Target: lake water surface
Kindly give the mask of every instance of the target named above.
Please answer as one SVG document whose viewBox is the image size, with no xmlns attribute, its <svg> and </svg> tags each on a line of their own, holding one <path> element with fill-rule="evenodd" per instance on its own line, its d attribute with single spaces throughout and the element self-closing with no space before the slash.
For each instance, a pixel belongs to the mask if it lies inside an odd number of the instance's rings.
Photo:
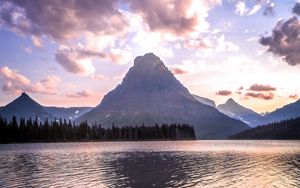
<svg viewBox="0 0 300 188">
<path fill-rule="evenodd" d="M 167 141 L 153 141 L 149 142 L 95 142 L 73 143 L 27 144 L 16 144 L 0 145 L 0 187 L 126 187 L 240 187 L 300 187 L 300 141 Z"/>
</svg>

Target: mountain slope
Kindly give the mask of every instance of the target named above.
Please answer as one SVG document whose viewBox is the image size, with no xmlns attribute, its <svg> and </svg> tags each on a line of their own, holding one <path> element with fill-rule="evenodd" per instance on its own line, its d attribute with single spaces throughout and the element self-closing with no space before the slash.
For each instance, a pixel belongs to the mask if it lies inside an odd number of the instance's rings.
<svg viewBox="0 0 300 188">
<path fill-rule="evenodd" d="M 24 118 L 28 119 L 29 117 L 33 118 L 37 117 L 43 120 L 43 119 L 47 118 L 51 119 L 54 117 L 48 112 L 47 112 L 45 108 L 31 98 L 25 93 L 22 93 L 21 96 L 16 99 L 2 108 L 0 111 L 0 115 L 9 119 L 11 119 L 14 114 L 17 118 Z"/>
<path fill-rule="evenodd" d="M 46 110 L 56 118 L 58 119 L 60 118 L 68 120 L 68 119 L 73 120 L 74 120 L 85 113 L 91 110 L 93 108 L 91 107 L 71 107 L 67 108 L 61 107 L 44 107 Z"/>
<path fill-rule="evenodd" d="M 236 102 L 231 98 L 230 98 L 223 104 L 218 105 L 217 107 L 219 111 L 227 115 L 228 116 L 242 121 L 249 125 L 249 126 L 254 127 L 261 118 L 261 115 L 257 113 L 250 109 L 244 107 Z"/>
<path fill-rule="evenodd" d="M 274 111 L 267 114 L 256 124 L 261 125 L 283 120 L 288 119 L 300 117 L 300 100 L 299 100 L 295 102 L 284 106 L 281 108 L 279 108 Z"/>
<path fill-rule="evenodd" d="M 268 125 L 260 126 L 256 127 L 256 128 L 244 131 L 235 135 L 229 137 L 229 139 L 269 139 L 267 140 L 274 139 L 281 139 L 279 140 L 286 139 L 294 139 L 299 140 L 300 138 L 300 118 L 295 118 L 297 119 L 292 119 L 274 123 Z"/>
<path fill-rule="evenodd" d="M 191 95 L 198 101 L 203 104 L 211 106 L 215 108 L 216 108 L 216 105 L 214 101 L 210 99 L 206 98 L 193 94 Z"/>
<path fill-rule="evenodd" d="M 98 106 L 77 119 L 77 122 L 85 120 L 91 123 L 96 121 L 104 126 L 111 126 L 113 122 L 116 126 L 135 125 L 152 125 L 156 123 L 160 124 L 165 123 L 187 123 L 194 126 L 197 138 L 206 139 L 220 139 L 249 128 L 247 125 L 239 121 L 228 117 L 212 107 L 203 104 L 196 100 L 183 85 L 179 82 L 158 57 L 151 53 L 137 57 L 134 61 L 134 65 L 128 72 L 120 85 L 106 95 Z"/>
</svg>

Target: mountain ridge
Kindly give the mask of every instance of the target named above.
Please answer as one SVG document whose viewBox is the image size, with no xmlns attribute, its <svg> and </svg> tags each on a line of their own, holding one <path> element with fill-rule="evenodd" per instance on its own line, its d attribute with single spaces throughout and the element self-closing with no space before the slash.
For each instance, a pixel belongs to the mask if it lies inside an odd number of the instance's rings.
<svg viewBox="0 0 300 188">
<path fill-rule="evenodd" d="M 263 116 L 262 117 L 257 123 L 257 125 L 261 125 L 283 120 L 300 117 L 300 99 L 296 101 L 289 104 L 287 104 Z"/>
<path fill-rule="evenodd" d="M 218 110 L 223 113 L 227 115 L 232 118 L 240 120 L 248 124 L 249 126 L 254 127 L 256 126 L 258 120 L 259 121 L 261 119 L 261 115 L 252 110 L 241 105 L 235 101 L 231 98 L 230 98 L 223 104 L 219 104 L 217 107 Z"/>
<path fill-rule="evenodd" d="M 24 118 L 26 119 L 38 117 L 41 120 L 47 119 L 51 120 L 58 119 L 67 119 L 75 120 L 76 118 L 92 109 L 92 107 L 59 107 L 49 106 L 51 107 L 41 105 L 24 92 L 22 92 L 22 94 L 11 102 L 4 106 L 0 108 L 0 116 L 2 116 L 8 119 L 12 119 L 12 116 L 16 116 L 19 120 L 19 118 Z"/>
<path fill-rule="evenodd" d="M 192 95 L 193 97 L 201 103 L 211 106 L 215 108 L 216 108 L 216 105 L 214 101 L 210 99 L 203 97 L 193 94 Z"/>
</svg>

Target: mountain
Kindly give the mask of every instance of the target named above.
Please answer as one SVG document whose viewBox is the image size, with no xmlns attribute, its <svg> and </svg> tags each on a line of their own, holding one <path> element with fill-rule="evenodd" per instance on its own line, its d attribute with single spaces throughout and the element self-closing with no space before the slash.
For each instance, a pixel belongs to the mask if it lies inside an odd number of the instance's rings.
<svg viewBox="0 0 300 188">
<path fill-rule="evenodd" d="M 85 113 L 91 110 L 93 108 L 91 107 L 71 107 L 67 108 L 61 107 L 44 107 L 46 110 L 56 118 L 58 119 L 60 118 L 68 120 L 68 119 L 73 120 L 74 120 Z"/>
<path fill-rule="evenodd" d="M 211 106 L 215 108 L 216 108 L 216 105 L 214 101 L 210 99 L 206 98 L 193 94 L 191 95 L 198 101 L 203 104 Z"/>
<path fill-rule="evenodd" d="M 299 140 L 300 138 L 300 118 L 296 118 L 296 119 L 285 120 L 280 122 L 276 122 L 268 125 L 260 126 L 259 126 L 255 128 L 244 131 L 235 135 L 229 137 L 229 139 L 247 139 L 245 140 L 254 139 L 259 139 L 272 140 L 276 139 L 280 140 L 287 139 L 292 139 Z"/>
<path fill-rule="evenodd" d="M 262 116 L 259 114 L 250 109 L 246 108 L 243 106 L 234 101 L 232 98 L 230 98 L 223 104 L 218 105 L 217 108 L 219 111 L 225 114 L 230 117 L 240 120 L 252 127 L 256 127 L 254 126 L 257 125 L 257 121 L 259 121 L 260 120 Z"/>
<path fill-rule="evenodd" d="M 52 119 L 53 117 L 45 108 L 31 98 L 25 93 L 22 93 L 19 97 L 10 103 L 3 107 L 0 111 L 0 115 L 7 118 L 7 119 L 11 119 L 14 114 L 18 119 L 22 117 L 27 119 L 31 117 L 32 118 L 39 117 L 37 118 L 43 119 L 47 118 Z"/>
<path fill-rule="evenodd" d="M 187 123 L 194 126 L 197 139 L 221 139 L 238 132 L 240 132 L 249 128 L 245 123 L 228 117 L 212 107 L 201 103 L 193 97 L 185 87 L 179 82 L 158 57 L 151 53 L 141 56 L 135 57 L 134 66 L 130 68 L 123 80 L 116 88 L 105 95 L 100 104 L 90 111 L 80 117 L 76 121 L 78 122 L 86 120 L 90 123 L 98 122 L 103 126 L 110 126 L 114 123 L 115 126 L 137 125 L 150 125 L 166 123 Z"/>
<path fill-rule="evenodd" d="M 284 106 L 281 108 L 276 109 L 276 110 L 265 115 L 257 123 L 257 125 L 261 125 L 283 120 L 288 119 L 300 117 L 300 100 L 299 100 L 295 102 Z"/>
</svg>

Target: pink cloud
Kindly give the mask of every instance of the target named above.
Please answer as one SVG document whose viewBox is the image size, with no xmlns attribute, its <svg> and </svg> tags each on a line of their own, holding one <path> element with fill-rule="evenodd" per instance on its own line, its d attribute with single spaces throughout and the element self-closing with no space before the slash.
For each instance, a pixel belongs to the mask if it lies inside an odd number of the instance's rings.
<svg viewBox="0 0 300 188">
<path fill-rule="evenodd" d="M 12 81 L 17 84 L 20 85 L 28 85 L 30 84 L 30 80 L 28 79 L 24 76 L 16 72 L 12 71 L 9 67 L 5 66 L 5 67 L 0 68 L 0 74 L 1 78 L 8 82 L 12 82 Z"/>
<path fill-rule="evenodd" d="M 187 72 L 187 71 L 177 67 L 173 68 L 170 70 L 174 73 L 173 74 L 177 75 L 186 74 Z"/>
<path fill-rule="evenodd" d="M 35 0 L 17 1 L 4 0 L 5 6 L 1 6 L 0 17 L 0 22 L 7 28 L 15 32 L 25 34 L 32 35 L 38 37 L 45 35 L 58 41 L 64 41 L 80 37 L 83 33 L 88 32 L 98 34 L 110 34 L 123 32 L 128 25 L 127 21 L 122 15 L 118 8 L 119 1 L 115 0 L 101 1 L 96 0 L 84 1 L 46 1 L 37 3 Z"/>
<path fill-rule="evenodd" d="M 0 68 L 0 78 L 4 83 L 1 88 L 3 92 L 18 93 L 23 92 L 23 91 L 31 93 L 53 94 L 57 93 L 56 92 L 57 86 L 60 80 L 60 78 L 56 76 L 49 76 L 35 83 L 31 83 L 31 81 L 23 75 L 10 69 L 8 66 Z"/>
<path fill-rule="evenodd" d="M 34 36 L 31 37 L 32 42 L 35 47 L 40 48 L 44 47 L 42 39 L 38 37 Z"/>
<path fill-rule="evenodd" d="M 251 85 L 249 89 L 251 91 L 275 91 L 276 89 L 276 88 L 269 85 L 253 84 L 255 85 Z"/>
<path fill-rule="evenodd" d="M 93 96 L 94 94 L 92 91 L 88 90 L 82 90 L 84 91 L 80 91 L 72 94 L 68 94 L 67 97 L 76 98 L 87 98 Z"/>
<path fill-rule="evenodd" d="M 205 19 L 210 8 L 219 3 L 219 1 L 212 0 L 202 1 L 187 0 L 181 1 L 173 1 L 147 0 L 132 0 L 128 1 L 130 6 L 130 10 L 140 15 L 148 26 L 151 31 L 167 32 L 179 36 L 184 36 L 196 31 L 200 28 L 207 29 L 209 24 L 205 21 Z"/>
<path fill-rule="evenodd" d="M 296 94 L 292 95 L 289 95 L 289 98 L 292 99 L 296 100 L 300 97 Z"/>
<path fill-rule="evenodd" d="M 94 56 L 97 54 L 91 54 L 92 52 L 81 51 L 64 45 L 60 45 L 55 55 L 55 57 L 58 63 L 66 70 L 72 73 L 82 75 L 90 75 L 94 73 L 95 72 L 95 68 L 92 64 L 91 59 L 87 57 L 90 56 Z"/>
<path fill-rule="evenodd" d="M 194 49 L 208 49 L 213 48 L 213 46 L 212 42 L 206 39 L 192 39 L 188 40 L 185 40 L 184 45 L 185 48 Z"/>
<path fill-rule="evenodd" d="M 244 95 L 247 97 L 257 98 L 265 100 L 270 100 L 274 98 L 274 94 L 270 92 L 264 93 L 260 93 L 248 92 Z"/>
<path fill-rule="evenodd" d="M 216 91 L 216 95 L 224 96 L 228 96 L 232 94 L 232 92 L 228 90 L 221 90 L 217 92 Z"/>
</svg>

